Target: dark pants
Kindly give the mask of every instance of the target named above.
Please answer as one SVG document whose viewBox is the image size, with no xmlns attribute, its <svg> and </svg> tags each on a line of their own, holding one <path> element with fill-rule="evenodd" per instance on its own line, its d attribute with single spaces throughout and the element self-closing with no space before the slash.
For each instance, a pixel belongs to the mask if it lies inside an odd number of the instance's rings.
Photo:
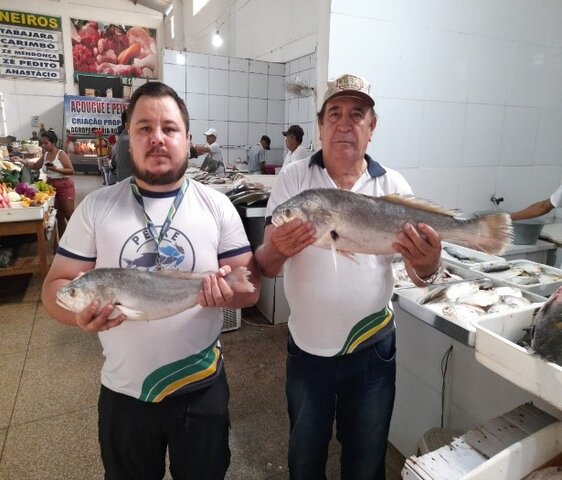
<svg viewBox="0 0 562 480">
<path fill-rule="evenodd" d="M 395 332 L 379 342 L 358 352 L 342 356 L 326 357 L 311 355 L 299 349 L 289 335 L 286 389 L 290 421 L 289 466 L 291 480 L 326 480 L 325 469 L 334 418 L 336 419 L 336 435 L 342 447 L 341 462 L 341 480 L 385 480 L 385 456 L 387 440 L 395 394 L 396 363 Z"/>
<path fill-rule="evenodd" d="M 170 472 L 175 480 L 223 480 L 230 462 L 230 452 L 228 444 L 229 426 L 228 404 L 229 392 L 224 369 L 218 378 L 208 387 L 189 393 L 167 398 L 158 403 L 145 402 L 113 391 L 102 386 L 98 403 L 99 417 L 99 439 L 106 480 L 161 480 L 165 473 L 165 454 L 168 446 L 170 462 Z"/>
</svg>

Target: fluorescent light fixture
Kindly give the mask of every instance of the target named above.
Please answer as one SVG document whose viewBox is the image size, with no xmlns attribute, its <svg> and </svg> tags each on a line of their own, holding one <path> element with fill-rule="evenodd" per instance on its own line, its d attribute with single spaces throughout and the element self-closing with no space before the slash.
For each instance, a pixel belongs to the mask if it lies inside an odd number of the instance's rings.
<svg viewBox="0 0 562 480">
<path fill-rule="evenodd" d="M 215 48 L 219 48 L 223 44 L 223 40 L 218 30 L 217 30 L 215 34 L 213 35 L 212 40 L 212 44 Z"/>
<path fill-rule="evenodd" d="M 165 16 L 168 16 L 171 12 L 173 9 L 173 3 L 171 3 L 168 7 L 165 12 Z"/>
<path fill-rule="evenodd" d="M 210 0 L 193 0 L 193 16 L 195 16 L 209 1 Z"/>
</svg>

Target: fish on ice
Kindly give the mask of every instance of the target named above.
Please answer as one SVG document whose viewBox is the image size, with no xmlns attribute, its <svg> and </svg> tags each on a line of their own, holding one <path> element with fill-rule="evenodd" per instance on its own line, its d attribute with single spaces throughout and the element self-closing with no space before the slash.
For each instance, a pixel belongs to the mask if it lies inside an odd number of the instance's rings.
<svg viewBox="0 0 562 480">
<path fill-rule="evenodd" d="M 203 284 L 203 278 L 212 272 L 196 273 L 173 270 L 145 271 L 129 268 L 99 268 L 88 271 L 60 288 L 57 292 L 57 303 L 64 308 L 76 312 L 81 312 L 96 299 L 99 303 L 99 310 L 109 304 L 116 305 L 109 318 L 114 318 L 121 314 L 125 314 L 129 320 L 155 320 L 171 316 L 193 307 L 198 304 L 198 294 Z M 250 271 L 245 267 L 238 267 L 223 277 L 234 292 L 253 292 L 256 287 L 249 281 Z"/>
<path fill-rule="evenodd" d="M 414 227 L 420 223 L 425 223 L 435 229 L 440 235 L 442 240 L 451 241 L 491 254 L 500 254 L 511 241 L 513 234 L 510 217 L 505 212 L 470 218 L 460 218 L 458 213 L 435 205 L 423 200 L 394 194 L 380 197 L 374 197 L 345 190 L 328 188 L 305 190 L 276 207 L 272 215 L 272 223 L 277 226 L 295 219 L 313 223 L 316 230 L 316 239 L 315 246 L 334 251 L 350 256 L 354 253 L 389 255 L 396 253 L 391 244 L 397 242 L 397 234 L 402 231 L 405 223 L 411 223 Z"/>
</svg>

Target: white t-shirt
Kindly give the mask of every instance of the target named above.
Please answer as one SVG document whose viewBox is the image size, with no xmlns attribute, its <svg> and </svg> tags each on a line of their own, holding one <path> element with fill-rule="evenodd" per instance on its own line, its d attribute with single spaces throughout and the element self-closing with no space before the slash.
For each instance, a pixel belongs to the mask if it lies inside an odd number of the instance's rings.
<svg viewBox="0 0 562 480">
<path fill-rule="evenodd" d="M 99 333 L 105 359 L 101 374 L 101 383 L 111 390 L 150 402 L 157 402 L 179 389 L 196 389 L 209 383 L 221 372 L 222 360 L 218 338 L 223 325 L 221 309 L 196 306 L 179 314 L 163 319 L 148 322 L 127 320 L 118 327 Z M 129 180 L 96 191 L 88 195 L 73 214 L 60 243 L 58 253 L 65 256 L 96 262 L 96 268 L 113 267 L 150 269 L 154 264 L 156 245 L 148 231 L 142 209 L 132 194 Z M 251 250 L 238 213 L 226 196 L 190 179 L 185 196 L 175 215 L 161 247 L 166 253 L 164 268 L 198 272 L 218 270 L 219 259 L 237 255 Z M 175 195 L 142 192 L 146 210 L 159 232 Z"/>
<path fill-rule="evenodd" d="M 309 157 L 312 153 L 308 151 L 300 144 L 293 152 L 289 151 L 286 155 L 283 162 L 283 168 L 289 164 L 296 161 Z"/>
<path fill-rule="evenodd" d="M 562 185 L 560 185 L 556 191 L 551 195 L 550 200 L 550 201 L 554 207 L 554 208 L 558 208 L 562 207 Z"/>
<path fill-rule="evenodd" d="M 296 344 L 303 350 L 312 354 L 326 357 L 349 353 L 359 345 L 373 343 L 394 329 L 390 298 L 393 290 L 392 256 L 356 254 L 355 261 L 338 255 L 336 272 L 331 251 L 311 246 L 286 261 L 284 265 L 284 289 L 291 310 L 288 326 Z M 303 190 L 314 188 L 337 188 L 323 165 L 321 150 L 313 155 L 309 161 L 302 160 L 291 164 L 280 172 L 272 191 L 266 210 L 268 222 L 275 207 Z M 376 197 L 392 193 L 412 195 L 411 188 L 401 174 L 393 170 L 383 168 L 367 156 L 368 169 L 350 190 Z"/>
</svg>

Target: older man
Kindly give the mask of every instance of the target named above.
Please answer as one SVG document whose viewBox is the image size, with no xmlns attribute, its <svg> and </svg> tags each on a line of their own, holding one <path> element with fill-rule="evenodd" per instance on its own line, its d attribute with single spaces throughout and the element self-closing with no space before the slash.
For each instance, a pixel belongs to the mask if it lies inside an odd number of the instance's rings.
<svg viewBox="0 0 562 480">
<path fill-rule="evenodd" d="M 229 393 L 218 337 L 223 324 L 221 307 L 239 308 L 256 303 L 260 283 L 249 243 L 236 210 L 225 196 L 186 177 L 189 127 L 189 118 L 185 104 L 171 88 L 159 82 L 148 82 L 134 92 L 129 107 L 129 132 L 134 177 L 88 195 L 73 214 L 43 286 L 42 296 L 43 306 L 58 322 L 98 333 L 105 359 L 102 369 L 99 403 L 99 440 L 106 479 L 160 479 L 164 477 L 168 448 L 172 478 L 223 480 L 230 461 L 228 441 L 229 423 L 228 405 Z M 82 272 L 105 267 L 138 268 L 142 270 L 173 270 L 162 275 L 179 275 L 178 271 L 217 272 L 206 276 L 196 306 L 180 313 L 152 322 L 127 321 L 125 315 L 111 315 L 115 307 L 94 302 L 83 311 L 76 314 L 56 304 L 57 290 Z M 258 289 L 252 293 L 234 292 L 222 277 L 237 266 L 245 266 L 253 273 L 252 281 Z"/>
<path fill-rule="evenodd" d="M 224 173 L 225 169 L 222 155 L 220 147 L 217 141 L 217 132 L 215 128 L 210 128 L 204 133 L 207 143 L 204 145 L 194 145 L 198 155 L 201 155 L 207 152 L 207 155 L 201 166 L 201 170 L 211 173 Z"/>
<path fill-rule="evenodd" d="M 330 251 L 311 246 L 315 240 L 314 226 L 297 220 L 275 227 L 269 221 L 274 207 L 303 190 L 311 188 L 339 188 L 373 196 L 392 194 L 411 194 L 411 188 L 400 174 L 377 163 L 366 152 L 377 122 L 368 81 L 347 73 L 329 82 L 318 120 L 322 148 L 307 161 L 294 162 L 282 170 L 273 189 L 267 208 L 267 223 L 263 243 L 256 252 L 256 259 L 263 275 L 274 277 L 284 267 L 285 292 L 290 308 L 286 390 L 290 423 L 289 459 L 290 479 L 325 479 L 325 468 L 334 417 L 337 423 L 337 437 L 342 446 L 341 479 L 385 479 L 385 452 L 395 393 L 395 324 L 390 300 L 393 287 L 391 256 L 355 254 L 355 261 L 342 257 L 335 272 Z M 417 285 L 431 284 L 440 268 L 440 237 L 430 226 L 405 224 L 394 249 L 403 256 L 409 274 Z"/>
<path fill-rule="evenodd" d="M 302 145 L 304 134 L 303 128 L 298 125 L 291 125 L 287 130 L 282 132 L 282 133 L 285 138 L 285 144 L 288 150 L 283 162 L 283 168 L 293 162 L 310 156 L 311 152 L 307 151 Z"/>
</svg>

